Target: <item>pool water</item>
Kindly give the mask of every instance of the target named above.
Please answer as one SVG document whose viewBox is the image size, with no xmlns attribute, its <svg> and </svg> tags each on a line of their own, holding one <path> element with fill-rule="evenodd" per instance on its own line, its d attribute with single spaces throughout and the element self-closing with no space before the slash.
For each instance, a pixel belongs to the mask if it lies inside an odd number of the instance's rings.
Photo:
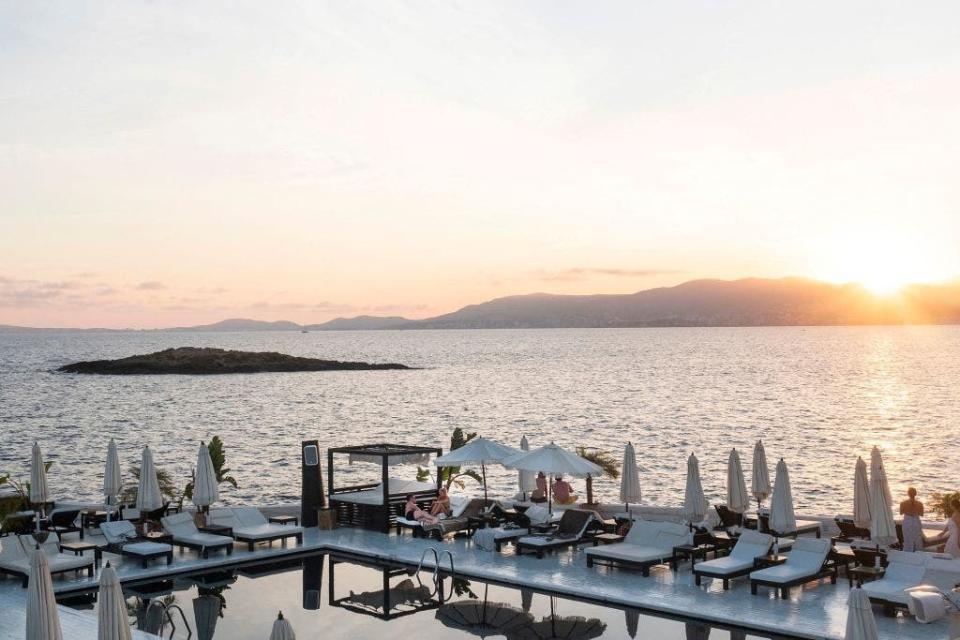
<svg viewBox="0 0 960 640">
<path fill-rule="evenodd" d="M 650 638 L 660 640 L 722 640 L 747 637 L 742 631 L 713 628 L 698 622 L 659 617 L 651 613 L 610 607 L 471 579 L 446 577 L 436 582 L 428 570 L 416 575 L 405 566 L 379 564 L 354 556 L 316 554 L 278 562 L 250 564 L 225 570 L 186 575 L 159 582 L 123 585 L 132 626 L 164 638 L 191 638 L 199 640 L 266 640 L 279 610 L 290 621 L 299 640 L 393 637 L 415 637 L 419 640 L 489 637 L 513 640 L 615 638 Z M 76 608 L 97 610 L 93 592 L 65 597 L 61 603 Z"/>
</svg>

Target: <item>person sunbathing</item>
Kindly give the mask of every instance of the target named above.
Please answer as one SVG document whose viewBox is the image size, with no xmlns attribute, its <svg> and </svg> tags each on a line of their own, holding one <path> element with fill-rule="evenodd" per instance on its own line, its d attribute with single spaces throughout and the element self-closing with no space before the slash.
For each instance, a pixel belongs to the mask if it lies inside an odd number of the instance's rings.
<svg viewBox="0 0 960 640">
<path fill-rule="evenodd" d="M 436 524 L 440 521 L 437 517 L 421 509 L 417 503 L 413 494 L 409 494 L 404 509 L 405 518 L 409 520 L 414 520 L 426 524 Z"/>
<path fill-rule="evenodd" d="M 554 501 L 560 505 L 569 505 L 575 503 L 579 497 L 573 492 L 571 485 L 558 475 L 553 485 L 553 489 Z"/>
<path fill-rule="evenodd" d="M 430 510 L 430 514 L 434 516 L 439 516 L 444 515 L 449 516 L 451 512 L 451 502 L 447 490 L 444 488 L 440 488 L 438 492 L 438 497 L 433 503 Z"/>
<path fill-rule="evenodd" d="M 538 473 L 536 480 L 536 488 L 532 493 L 531 498 L 531 502 L 538 503 L 542 503 L 547 501 L 547 490 L 548 486 L 546 477 L 542 471 Z"/>
</svg>

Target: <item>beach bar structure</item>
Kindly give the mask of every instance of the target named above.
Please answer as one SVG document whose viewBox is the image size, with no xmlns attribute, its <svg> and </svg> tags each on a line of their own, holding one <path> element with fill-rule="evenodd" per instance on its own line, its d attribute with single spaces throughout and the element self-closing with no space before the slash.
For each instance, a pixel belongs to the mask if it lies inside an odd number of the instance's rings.
<svg viewBox="0 0 960 640">
<path fill-rule="evenodd" d="M 384 443 L 328 448 L 328 493 L 330 508 L 335 509 L 339 525 L 360 527 L 388 533 L 395 524 L 398 512 L 402 509 L 408 495 L 413 494 L 419 504 L 431 501 L 437 497 L 442 482 L 438 473 L 436 484 L 390 478 L 390 466 L 400 464 L 427 464 L 431 455 L 439 456 L 443 453 L 441 448 Z M 337 454 L 348 455 L 350 462 L 378 463 L 381 467 L 381 482 L 337 488 L 335 481 L 335 458 Z"/>
</svg>

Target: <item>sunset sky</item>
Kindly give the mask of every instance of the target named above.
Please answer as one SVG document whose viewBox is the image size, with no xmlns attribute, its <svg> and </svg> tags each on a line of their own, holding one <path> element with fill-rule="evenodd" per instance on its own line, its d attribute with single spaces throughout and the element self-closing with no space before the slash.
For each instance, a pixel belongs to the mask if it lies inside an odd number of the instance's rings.
<svg viewBox="0 0 960 640">
<path fill-rule="evenodd" d="M 599 2 L 215 2 L 33 3 L 0 1 L 0 323 L 39 326 L 151 327 L 202 323 L 236 316 L 309 322 L 356 314 L 429 316 L 495 297 L 528 292 L 583 293 L 629 292 L 703 277 L 806 276 L 834 281 L 860 281 L 881 292 L 905 281 L 938 281 L 960 277 L 960 5 L 955 2 Z"/>
</svg>

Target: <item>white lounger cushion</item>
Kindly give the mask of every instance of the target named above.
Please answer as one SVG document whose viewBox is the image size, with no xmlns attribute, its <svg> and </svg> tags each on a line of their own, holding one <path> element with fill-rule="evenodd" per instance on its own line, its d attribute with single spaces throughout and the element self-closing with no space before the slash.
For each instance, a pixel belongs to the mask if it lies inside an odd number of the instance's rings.
<svg viewBox="0 0 960 640">
<path fill-rule="evenodd" d="M 754 531 L 744 529 L 729 556 L 699 563 L 695 566 L 698 572 L 711 575 L 720 576 L 741 572 L 752 567 L 756 558 L 768 554 L 774 541 L 772 536 Z"/>
<path fill-rule="evenodd" d="M 0 551 L 0 567 L 23 573 L 29 573 L 30 567 L 30 554 L 35 552 L 36 542 L 32 536 L 9 536 L 2 539 Z M 41 545 L 40 549 L 46 555 L 51 573 L 65 571 L 83 569 L 93 565 L 94 559 L 90 557 L 75 556 L 69 553 L 61 553 L 55 539 L 51 539 Z"/>
<path fill-rule="evenodd" d="M 109 544 L 121 545 L 124 551 L 139 555 L 149 554 L 172 551 L 172 547 L 168 544 L 145 541 L 134 543 L 130 541 L 137 538 L 137 533 L 131 521 L 122 520 L 111 522 L 105 522 L 101 524 L 101 531 Z"/>
<path fill-rule="evenodd" d="M 266 540 L 281 534 L 293 536 L 303 531 L 302 527 L 269 523 L 258 509 L 251 507 L 237 507 L 212 510 L 209 515 L 211 521 L 219 525 L 230 527 L 234 535 L 255 540 Z"/>
<path fill-rule="evenodd" d="M 210 546 L 219 546 L 232 543 L 234 538 L 226 536 L 200 532 L 197 528 L 192 516 L 188 513 L 179 513 L 160 519 L 164 530 L 173 535 L 174 541 L 182 542 L 203 547 Z"/>
<path fill-rule="evenodd" d="M 926 566 L 922 582 L 936 587 L 941 591 L 948 592 L 954 588 L 960 581 L 960 559 L 954 559 L 943 554 L 925 554 L 927 557 Z"/>
<path fill-rule="evenodd" d="M 785 564 L 768 568 L 750 573 L 751 580 L 761 580 L 779 583 L 791 582 L 808 576 L 812 577 L 819 574 L 830 551 L 831 545 L 829 539 L 809 538 L 798 538 L 795 542 Z"/>
<path fill-rule="evenodd" d="M 691 530 L 685 525 L 669 522 L 656 522 L 644 520 L 636 520 L 622 543 L 587 549 L 586 554 L 595 557 L 641 563 L 667 559 L 672 557 L 674 547 L 689 543 L 692 539 Z"/>
<path fill-rule="evenodd" d="M 882 578 L 863 584 L 863 590 L 871 598 L 897 603 L 905 605 L 910 601 L 904 589 L 915 587 L 921 584 L 926 570 L 926 554 L 891 550 L 887 553 L 888 565 Z"/>
</svg>

